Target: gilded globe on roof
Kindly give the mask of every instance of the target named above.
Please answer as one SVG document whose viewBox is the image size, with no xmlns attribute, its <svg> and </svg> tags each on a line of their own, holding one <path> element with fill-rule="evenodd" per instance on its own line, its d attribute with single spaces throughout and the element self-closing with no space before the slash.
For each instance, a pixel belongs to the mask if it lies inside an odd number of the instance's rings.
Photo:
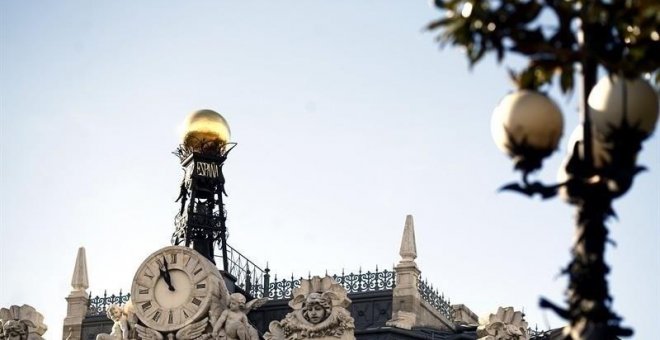
<svg viewBox="0 0 660 340">
<path fill-rule="evenodd" d="M 184 122 L 184 127 L 182 139 L 182 144 L 186 147 L 194 149 L 201 147 L 204 143 L 217 143 L 221 145 L 228 144 L 230 137 L 230 130 L 227 121 L 218 113 L 212 110 L 205 109 L 190 113 Z"/>
</svg>

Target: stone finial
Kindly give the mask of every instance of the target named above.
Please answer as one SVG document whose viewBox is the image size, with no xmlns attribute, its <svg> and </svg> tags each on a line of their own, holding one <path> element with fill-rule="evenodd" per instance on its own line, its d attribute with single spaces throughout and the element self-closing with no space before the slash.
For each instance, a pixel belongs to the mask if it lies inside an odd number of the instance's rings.
<svg viewBox="0 0 660 340">
<path fill-rule="evenodd" d="M 72 287 L 74 291 L 85 291 L 89 286 L 88 281 L 88 277 L 86 261 L 85 248 L 81 246 L 78 250 L 74 271 L 71 282 Z"/>
<path fill-rule="evenodd" d="M 89 300 L 88 294 L 85 290 L 89 287 L 88 280 L 85 251 L 84 247 L 79 247 L 71 282 L 72 290 L 66 298 L 67 302 L 67 313 L 63 324 L 62 339 L 75 340 L 80 340 L 82 323 L 87 311 Z"/>
<path fill-rule="evenodd" d="M 399 253 L 402 259 L 402 262 L 411 262 L 415 260 L 417 256 L 413 217 L 412 215 L 407 215 L 406 218 L 401 244 L 400 251 Z"/>
</svg>

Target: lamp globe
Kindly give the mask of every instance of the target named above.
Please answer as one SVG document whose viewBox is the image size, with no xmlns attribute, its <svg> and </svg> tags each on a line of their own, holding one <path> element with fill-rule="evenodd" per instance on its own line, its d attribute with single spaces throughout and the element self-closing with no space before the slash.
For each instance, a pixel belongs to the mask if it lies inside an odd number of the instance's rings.
<svg viewBox="0 0 660 340">
<path fill-rule="evenodd" d="M 588 97 L 588 104 L 591 110 L 591 119 L 596 130 L 604 136 L 609 136 L 626 122 L 627 126 L 638 129 L 646 137 L 650 136 L 654 129 L 658 119 L 658 94 L 648 82 L 639 78 L 633 80 L 623 79 L 617 76 L 605 76 L 595 85 Z"/>
<path fill-rule="evenodd" d="M 534 170 L 540 167 L 542 159 L 548 156 L 556 149 L 563 130 L 563 117 L 560 110 L 553 100 L 539 92 L 528 90 L 518 90 L 504 97 L 494 110 L 491 121 L 491 132 L 496 145 L 499 149 L 513 158 L 517 168 L 529 171 Z"/>
<path fill-rule="evenodd" d="M 228 143 L 230 139 L 230 130 L 227 121 L 218 113 L 212 110 L 204 109 L 192 113 L 187 116 L 184 122 L 184 129 L 182 137 L 182 144 L 189 148 L 196 149 L 202 146 L 202 144 L 209 143 L 224 145 Z"/>
</svg>

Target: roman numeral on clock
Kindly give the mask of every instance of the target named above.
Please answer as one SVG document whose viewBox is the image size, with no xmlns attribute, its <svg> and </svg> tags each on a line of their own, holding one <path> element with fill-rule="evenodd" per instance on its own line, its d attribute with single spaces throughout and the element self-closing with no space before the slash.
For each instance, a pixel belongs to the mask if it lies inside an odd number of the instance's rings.
<svg viewBox="0 0 660 340">
<path fill-rule="evenodd" d="M 152 301 L 149 301 L 145 303 L 141 305 L 141 306 L 144 312 L 145 311 L 146 311 L 152 307 L 151 302 Z"/>
<path fill-rule="evenodd" d="M 200 306 L 200 305 L 202 301 L 197 298 L 193 298 L 192 303 L 198 306 Z"/>
<path fill-rule="evenodd" d="M 171 324 L 173 323 L 173 313 L 170 309 L 168 319 L 168 323 Z"/>
<path fill-rule="evenodd" d="M 202 289 L 206 287 L 206 284 L 202 283 L 200 283 L 196 285 L 197 290 L 198 289 Z"/>
<path fill-rule="evenodd" d="M 147 294 L 149 293 L 149 289 L 147 288 L 145 289 L 139 289 L 139 294 Z"/>
<path fill-rule="evenodd" d="M 199 274 L 202 270 L 202 268 L 199 268 L 193 272 L 193 275 L 195 275 Z"/>
<path fill-rule="evenodd" d="M 172 253 L 171 256 L 171 261 L 169 261 L 173 264 L 176 264 L 177 262 L 177 255 L 176 253 Z"/>
<path fill-rule="evenodd" d="M 160 320 L 161 312 L 159 311 L 157 311 L 152 318 L 152 320 L 158 322 L 159 318 Z"/>
</svg>

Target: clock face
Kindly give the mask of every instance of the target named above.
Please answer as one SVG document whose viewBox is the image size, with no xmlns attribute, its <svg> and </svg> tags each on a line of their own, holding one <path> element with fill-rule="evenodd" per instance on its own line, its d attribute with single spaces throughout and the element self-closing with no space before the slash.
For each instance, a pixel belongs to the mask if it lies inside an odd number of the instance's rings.
<svg viewBox="0 0 660 340">
<path fill-rule="evenodd" d="M 211 289 L 217 284 L 219 275 L 217 269 L 212 263 L 195 251 L 187 247 L 175 246 L 169 246 L 156 251 L 145 260 L 138 269 L 135 275 L 131 291 L 131 299 L 135 309 L 135 313 L 146 326 L 164 332 L 176 330 L 196 320 L 208 310 L 212 294 Z"/>
</svg>

